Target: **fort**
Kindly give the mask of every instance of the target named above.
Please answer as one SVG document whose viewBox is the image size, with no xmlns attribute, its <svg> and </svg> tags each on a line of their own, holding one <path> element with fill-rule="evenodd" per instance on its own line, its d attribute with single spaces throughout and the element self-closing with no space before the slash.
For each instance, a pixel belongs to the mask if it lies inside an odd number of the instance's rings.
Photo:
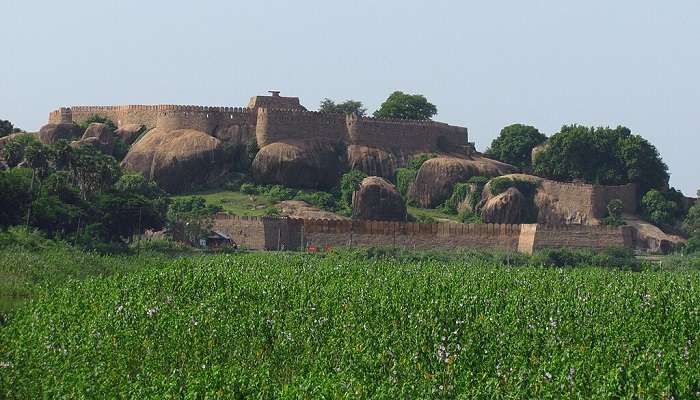
<svg viewBox="0 0 700 400">
<path fill-rule="evenodd" d="M 598 250 L 612 246 L 634 248 L 635 233 L 632 228 L 625 226 L 618 227 L 604 226 L 561 226 L 557 227 L 534 224 L 476 224 L 442 223 L 424 224 L 401 222 L 355 220 L 323 220 L 270 217 L 239 217 L 221 213 L 215 216 L 214 229 L 231 237 L 236 243 L 249 249 L 262 250 L 298 250 L 313 246 L 321 248 L 327 246 L 337 247 L 366 246 L 394 246 L 418 250 L 428 250 L 435 249 L 450 250 L 471 248 L 530 253 L 538 250 L 556 248 L 584 248 Z"/>
<path fill-rule="evenodd" d="M 223 131 L 242 131 L 244 136 L 254 134 L 260 147 L 279 141 L 319 139 L 353 145 L 360 145 L 381 148 L 402 158 L 413 153 L 437 151 L 464 153 L 473 150 L 473 144 L 468 143 L 468 129 L 434 121 L 386 119 L 307 111 L 296 97 L 284 97 L 274 90 L 270 96 L 253 96 L 247 107 L 215 107 L 184 105 L 133 105 L 111 106 L 80 106 L 64 107 L 49 113 L 49 123 L 71 122 L 80 123 L 95 115 L 107 117 L 114 121 L 119 127 L 130 124 L 141 124 L 150 129 L 156 128 L 167 131 L 179 129 L 190 129 L 200 131 L 219 138 Z"/>
</svg>

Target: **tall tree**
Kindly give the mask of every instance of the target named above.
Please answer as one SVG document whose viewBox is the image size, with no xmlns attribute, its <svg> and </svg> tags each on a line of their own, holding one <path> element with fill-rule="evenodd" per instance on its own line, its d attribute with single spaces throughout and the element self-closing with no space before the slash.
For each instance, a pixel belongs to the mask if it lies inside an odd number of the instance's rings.
<svg viewBox="0 0 700 400">
<path fill-rule="evenodd" d="M 429 102 L 423 95 L 417 94 L 412 95 L 399 91 L 394 91 L 373 115 L 379 118 L 394 118 L 403 119 L 426 120 L 430 119 L 437 114 L 437 110 L 436 106 Z"/>
<path fill-rule="evenodd" d="M 519 124 L 514 124 L 505 127 L 501 130 L 498 137 L 494 139 L 486 153 L 488 157 L 522 168 L 529 168 L 531 165 L 531 156 L 533 148 L 541 144 L 546 140 L 546 136 L 538 131 L 535 127 Z"/>
<path fill-rule="evenodd" d="M 351 100 L 347 100 L 341 103 L 336 103 L 332 100 L 328 98 L 324 98 L 320 104 L 319 111 L 327 113 L 352 114 L 356 114 L 359 116 L 365 116 L 367 110 L 363 106 L 362 102 L 358 101 Z"/>
<path fill-rule="evenodd" d="M 557 180 L 569 181 L 579 179 L 589 183 L 611 185 L 633 183 L 639 184 L 639 193 L 645 193 L 652 189 L 666 190 L 669 178 L 668 168 L 661 158 L 656 148 L 641 136 L 633 135 L 629 129 L 621 126 L 614 129 L 608 128 L 599 128 L 571 125 L 564 127 L 550 138 L 543 152 L 539 154 L 533 165 L 534 171 L 537 175 Z"/>
</svg>

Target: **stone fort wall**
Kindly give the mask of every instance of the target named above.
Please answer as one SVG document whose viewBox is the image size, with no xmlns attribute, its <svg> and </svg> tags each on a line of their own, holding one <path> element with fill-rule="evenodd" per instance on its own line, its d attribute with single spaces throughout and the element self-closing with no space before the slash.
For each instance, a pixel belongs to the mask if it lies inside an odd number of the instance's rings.
<svg viewBox="0 0 700 400">
<path fill-rule="evenodd" d="M 112 119 L 119 127 L 128 124 L 142 124 L 150 128 L 157 127 L 164 130 L 193 129 L 213 135 L 218 131 L 233 126 L 255 132 L 259 147 L 276 142 L 290 140 L 325 139 L 350 144 L 355 144 L 385 149 L 396 154 L 427 152 L 461 152 L 468 144 L 468 132 L 466 128 L 430 121 L 368 118 L 306 111 L 301 109 L 284 110 L 278 109 L 235 107 L 210 107 L 179 105 L 126 105 L 122 106 L 78 106 L 63 108 L 49 113 L 49 124 L 65 121 L 83 122 L 94 114 Z"/>
<path fill-rule="evenodd" d="M 409 249 L 424 250 L 488 249 L 531 253 L 537 250 L 562 247 L 600 249 L 612 246 L 633 247 L 632 229 L 628 227 L 588 226 L 548 227 L 538 225 L 474 224 L 442 223 L 426 224 L 380 221 L 318 220 L 265 217 L 238 217 L 219 213 L 214 220 L 214 229 L 230 235 L 236 243 L 250 249 L 263 250 L 291 250 L 304 249 L 311 245 L 321 248 L 327 245 L 334 247 L 357 246 L 397 246 Z"/>
<path fill-rule="evenodd" d="M 634 214 L 637 210 L 637 185 L 631 184 L 614 186 L 592 185 L 591 184 L 558 182 L 544 179 L 540 184 L 541 190 L 548 195 L 553 202 L 552 207 L 558 215 L 564 216 L 564 224 L 573 224 L 596 225 L 607 215 L 607 206 L 611 200 L 618 199 L 622 201 L 624 213 Z M 557 225 L 562 224 L 552 220 L 539 222 Z"/>
</svg>

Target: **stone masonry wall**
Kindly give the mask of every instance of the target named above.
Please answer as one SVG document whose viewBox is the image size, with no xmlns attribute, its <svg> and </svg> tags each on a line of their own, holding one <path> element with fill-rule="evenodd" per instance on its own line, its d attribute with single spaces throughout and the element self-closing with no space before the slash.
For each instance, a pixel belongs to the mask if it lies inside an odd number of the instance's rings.
<svg viewBox="0 0 700 400">
<path fill-rule="evenodd" d="M 632 227 L 586 226 L 546 227 L 541 225 L 473 224 L 444 223 L 430 224 L 378 221 L 324 220 L 307 220 L 271 217 L 258 218 L 252 217 L 234 217 L 219 213 L 215 218 L 214 229 L 230 235 L 236 243 L 250 249 L 261 250 L 297 250 L 313 246 L 320 248 L 327 246 L 335 247 L 356 246 L 397 246 L 409 249 L 424 250 L 437 249 L 448 250 L 471 249 L 487 249 L 531 253 L 536 250 L 551 248 L 585 248 L 597 250 L 613 246 L 633 247 Z"/>
<path fill-rule="evenodd" d="M 557 215 L 561 215 L 566 222 L 570 224 L 597 225 L 601 219 L 606 216 L 608 203 L 614 199 L 620 199 L 623 204 L 623 212 L 628 213 L 636 213 L 637 198 L 636 185 L 631 184 L 616 186 L 608 186 L 558 182 L 549 180 L 542 180 L 540 184 L 540 191 L 546 194 L 551 200 L 553 209 Z M 543 223 L 550 223 L 554 225 L 554 221 L 539 221 Z"/>
<path fill-rule="evenodd" d="M 608 226 L 571 226 L 551 227 L 538 225 L 534 238 L 533 251 L 551 248 L 572 248 L 600 250 L 613 246 L 622 247 L 633 247 L 633 228 L 625 226 L 618 227 Z"/>
<path fill-rule="evenodd" d="M 142 124 L 150 128 L 157 127 L 167 131 L 179 129 L 194 129 L 213 135 L 219 130 L 234 126 L 256 133 L 259 147 L 283 140 L 325 139 L 333 141 L 379 148 L 392 153 L 401 160 L 405 156 L 422 152 L 461 152 L 468 143 L 468 129 L 433 121 L 422 121 L 368 118 L 307 111 L 299 109 L 288 110 L 239 107 L 208 107 L 184 105 L 124 105 L 120 106 L 75 106 L 58 109 L 49 114 L 49 123 L 58 123 L 70 116 L 74 122 L 80 123 L 94 115 L 104 116 L 114 121 L 119 126 L 130 124 Z"/>
</svg>

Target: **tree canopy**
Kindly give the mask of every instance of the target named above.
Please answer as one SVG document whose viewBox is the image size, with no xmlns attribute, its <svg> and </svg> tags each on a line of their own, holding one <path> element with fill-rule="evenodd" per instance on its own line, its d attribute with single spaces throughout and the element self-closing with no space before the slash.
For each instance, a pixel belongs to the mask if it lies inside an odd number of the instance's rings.
<svg viewBox="0 0 700 400">
<path fill-rule="evenodd" d="M 533 169 L 536 175 L 562 181 L 581 180 L 593 184 L 616 185 L 630 183 L 639 184 L 639 193 L 645 193 L 651 189 L 665 189 L 668 185 L 669 177 L 667 165 L 663 162 L 656 148 L 641 136 L 633 135 L 628 128 L 621 126 L 614 129 L 606 127 L 587 127 L 576 125 L 564 126 L 547 141 L 545 148 L 534 161 Z"/>
<path fill-rule="evenodd" d="M 437 110 L 436 106 L 429 102 L 423 95 L 417 94 L 410 95 L 400 91 L 395 91 L 383 102 L 378 110 L 373 113 L 374 117 L 383 118 L 413 119 L 418 120 L 426 120 L 430 119 L 437 114 Z"/>
<path fill-rule="evenodd" d="M 501 131 L 499 135 L 491 144 L 485 153 L 488 157 L 522 168 L 527 168 L 531 166 L 531 156 L 533 148 L 545 142 L 546 136 L 538 131 L 535 127 L 521 124 L 515 124 L 504 127 Z"/>
<path fill-rule="evenodd" d="M 320 104 L 319 111 L 327 113 L 354 114 L 354 113 L 360 116 L 365 116 L 367 110 L 363 106 L 362 102 L 358 101 L 351 100 L 347 100 L 341 103 L 336 103 L 332 100 L 328 98 L 324 98 Z"/>
</svg>

